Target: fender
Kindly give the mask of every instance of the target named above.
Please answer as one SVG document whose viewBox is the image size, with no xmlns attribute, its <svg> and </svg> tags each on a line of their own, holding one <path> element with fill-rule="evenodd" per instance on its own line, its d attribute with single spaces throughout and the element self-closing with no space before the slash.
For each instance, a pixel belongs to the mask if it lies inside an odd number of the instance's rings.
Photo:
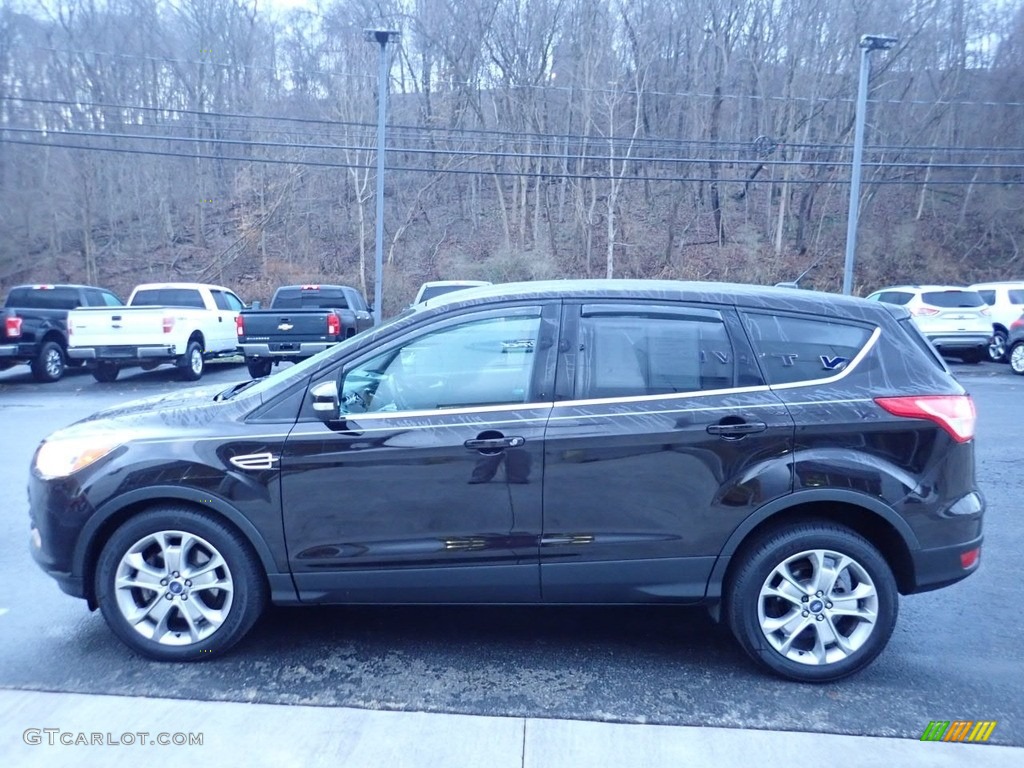
<svg viewBox="0 0 1024 768">
<path fill-rule="evenodd" d="M 255 526 L 224 499 L 192 488 L 176 486 L 151 486 L 131 491 L 106 503 L 93 514 L 84 526 L 73 554 L 71 566 L 74 575 L 84 579 L 86 572 L 86 555 L 92 547 L 101 528 L 110 518 L 129 506 L 142 502 L 150 501 L 154 502 L 180 500 L 211 508 L 234 525 L 253 547 L 268 578 L 274 602 L 297 602 L 297 595 L 289 573 L 281 573 L 267 544 Z"/>
<path fill-rule="evenodd" d="M 836 502 L 848 504 L 859 507 L 882 518 L 895 529 L 911 552 L 919 550 L 920 545 L 916 535 L 907 522 L 885 503 L 876 498 L 856 491 L 832 488 L 802 490 L 771 501 L 754 512 L 737 527 L 726 541 L 712 569 L 705 595 L 707 599 L 721 598 L 723 580 L 731 558 L 754 528 L 775 515 L 796 506 L 807 503 Z"/>
</svg>

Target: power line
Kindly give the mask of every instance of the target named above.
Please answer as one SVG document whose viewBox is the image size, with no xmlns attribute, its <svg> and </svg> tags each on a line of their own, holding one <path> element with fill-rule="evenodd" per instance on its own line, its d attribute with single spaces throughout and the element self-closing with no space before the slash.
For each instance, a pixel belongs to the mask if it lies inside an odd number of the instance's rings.
<svg viewBox="0 0 1024 768">
<path fill-rule="evenodd" d="M 602 136 L 573 134 L 544 134 L 480 129 L 448 128 L 397 124 L 388 130 L 395 139 L 426 140 L 425 135 L 442 134 L 438 141 L 446 137 L 455 141 L 481 141 L 486 137 L 502 137 L 511 143 L 532 145 L 537 142 L 559 145 L 559 155 L 565 156 L 568 142 L 595 144 L 612 142 L 616 147 L 631 143 L 635 146 L 678 151 L 686 147 L 726 148 L 739 152 L 751 152 L 754 142 L 653 138 L 619 139 Z M 172 107 L 151 107 L 100 102 L 80 102 L 68 100 L 0 95 L 0 100 L 67 106 L 89 106 L 107 109 L 144 111 L 221 117 L 238 120 L 274 120 L 356 128 L 369 134 L 376 129 L 371 123 L 239 113 L 212 112 Z M 987 154 L 1024 153 L 1024 147 L 962 147 L 923 145 L 900 145 L 884 144 L 865 147 L 867 152 L 915 152 L 933 155 L 937 153 L 972 153 Z M 254 128 L 227 127 L 203 123 L 155 123 L 149 125 L 165 127 L 198 127 L 238 132 L 275 133 L 305 138 L 311 135 L 327 136 L 334 135 L 323 131 L 313 134 Z M 789 150 L 802 152 L 849 151 L 849 145 L 836 143 L 775 142 L 774 146 L 778 151 Z M 121 125 L 138 125 L 134 121 L 111 121 Z"/>
<path fill-rule="evenodd" d="M 788 180 L 753 178 L 730 179 L 706 176 L 687 176 L 611 175 L 599 173 L 571 173 L 536 171 L 508 171 L 487 169 L 439 168 L 388 165 L 386 170 L 398 172 L 475 175 L 542 179 L 554 181 L 561 179 L 607 181 L 632 181 L 740 184 L 812 185 L 835 184 L 844 185 L 849 183 L 848 179 L 792 179 Z M 344 169 L 370 170 L 375 166 L 365 163 L 349 163 L 258 157 L 241 157 L 125 148 L 14 139 L 0 137 L 0 143 L 78 150 L 106 152 L 231 162 L 246 162 Z M 973 185 L 978 186 L 1017 186 L 1019 181 L 956 179 L 947 180 L 927 179 L 874 179 L 869 183 L 880 185 L 903 185 L 936 187 Z"/>
<path fill-rule="evenodd" d="M 777 160 L 703 157 L 657 157 L 634 155 L 575 154 L 549 153 L 545 152 L 528 154 L 487 150 L 425 149 L 391 145 L 387 150 L 394 154 L 437 156 L 455 158 L 551 160 L 561 163 L 600 162 L 613 161 L 632 164 L 658 163 L 662 164 L 751 166 L 776 167 L 828 168 L 847 164 L 836 160 Z M 6 127 L 0 130 L 41 135 L 86 137 L 108 140 L 153 141 L 248 147 L 338 151 L 369 151 L 369 146 L 317 144 L 296 145 L 290 143 L 207 137 L 188 137 L 73 130 L 58 130 Z M 1004 171 L 1024 170 L 1024 163 L 989 163 L 909 162 L 892 160 L 885 162 L 863 162 L 863 167 L 892 170 L 949 170 L 980 169 Z"/>
</svg>

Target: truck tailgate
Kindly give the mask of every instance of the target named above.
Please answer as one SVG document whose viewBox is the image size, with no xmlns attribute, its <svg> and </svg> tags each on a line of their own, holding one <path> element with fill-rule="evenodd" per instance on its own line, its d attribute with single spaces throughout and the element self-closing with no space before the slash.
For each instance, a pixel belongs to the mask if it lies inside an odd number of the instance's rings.
<svg viewBox="0 0 1024 768">
<path fill-rule="evenodd" d="M 124 307 L 120 308 L 87 308 L 74 310 L 68 313 L 69 347 L 126 346 L 142 346 L 168 343 L 176 310 L 148 307 Z"/>
<path fill-rule="evenodd" d="M 336 337 L 328 334 L 328 316 L 334 314 L 326 310 L 307 310 L 298 309 L 282 311 L 268 310 L 243 311 L 244 337 L 239 340 L 245 342 L 280 342 L 286 346 L 293 343 L 336 340 Z"/>
</svg>

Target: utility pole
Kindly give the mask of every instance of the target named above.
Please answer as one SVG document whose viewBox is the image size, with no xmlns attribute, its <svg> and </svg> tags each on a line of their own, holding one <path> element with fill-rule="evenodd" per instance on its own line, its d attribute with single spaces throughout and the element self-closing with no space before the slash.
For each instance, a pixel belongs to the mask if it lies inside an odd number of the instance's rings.
<svg viewBox="0 0 1024 768">
<path fill-rule="evenodd" d="M 853 276 L 859 208 L 866 107 L 870 67 L 869 53 L 874 50 L 888 50 L 898 43 L 898 38 L 880 35 L 862 35 L 859 44 L 861 52 L 859 82 L 855 118 L 855 136 L 852 162 L 843 284 L 843 295 L 851 295 L 853 287 Z"/>
<path fill-rule="evenodd" d="M 364 29 L 364 36 L 367 41 L 378 43 L 380 48 L 378 86 L 377 172 L 376 185 L 375 278 L 373 312 L 375 324 L 380 325 L 381 319 L 383 296 L 383 226 L 384 204 L 385 129 L 385 125 L 388 84 L 388 64 L 386 49 L 388 42 L 399 40 L 401 33 L 395 30 L 375 29 Z"/>
</svg>

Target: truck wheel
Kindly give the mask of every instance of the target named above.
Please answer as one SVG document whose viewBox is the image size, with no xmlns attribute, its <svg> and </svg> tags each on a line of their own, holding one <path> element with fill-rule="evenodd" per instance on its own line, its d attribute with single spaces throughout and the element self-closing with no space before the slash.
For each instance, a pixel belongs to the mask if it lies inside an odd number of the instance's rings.
<svg viewBox="0 0 1024 768">
<path fill-rule="evenodd" d="M 261 378 L 270 375 L 274 361 L 255 358 L 246 360 L 246 364 L 249 372 L 253 379 Z"/>
<path fill-rule="evenodd" d="M 32 373 L 36 381 L 49 383 L 58 381 L 64 373 L 65 364 L 63 351 L 58 343 L 50 341 L 43 344 L 38 354 L 31 364 Z"/>
<path fill-rule="evenodd" d="M 113 382 L 118 378 L 119 372 L 119 368 L 116 363 L 108 362 L 98 362 L 92 370 L 93 377 L 99 382 L 108 383 Z"/>
<path fill-rule="evenodd" d="M 181 378 L 186 381 L 197 381 L 202 377 L 205 367 L 205 359 L 204 359 L 201 346 L 197 342 L 193 341 L 188 344 L 181 363 Z"/>
</svg>

